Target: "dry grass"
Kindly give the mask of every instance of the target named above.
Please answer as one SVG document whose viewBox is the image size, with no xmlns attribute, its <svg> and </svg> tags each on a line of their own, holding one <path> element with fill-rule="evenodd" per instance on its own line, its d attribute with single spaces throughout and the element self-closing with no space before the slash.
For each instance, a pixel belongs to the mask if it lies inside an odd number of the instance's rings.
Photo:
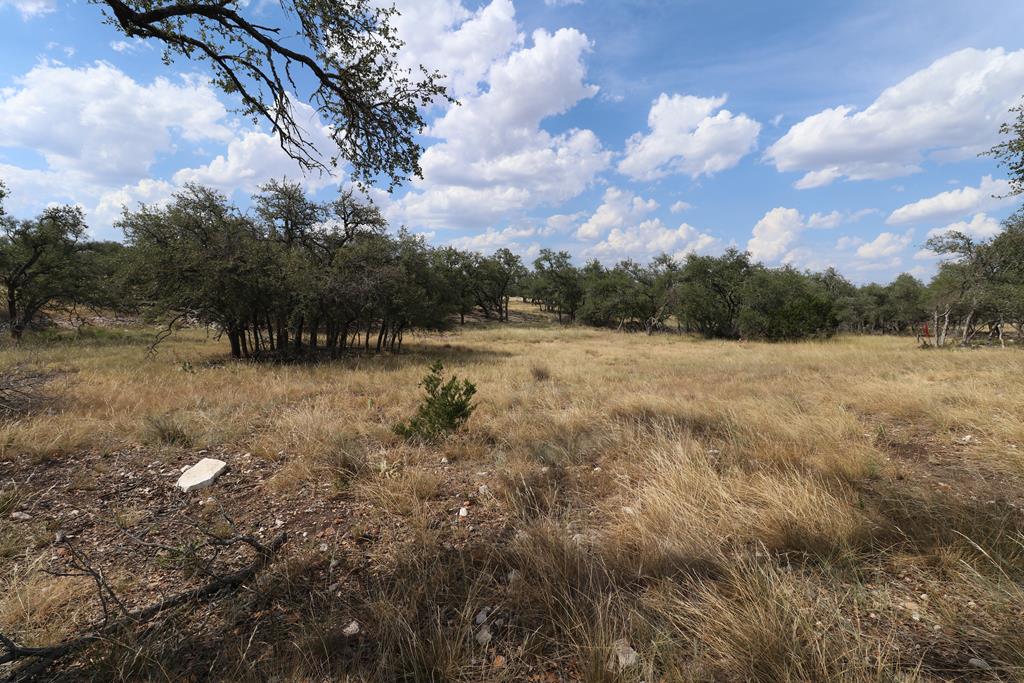
<svg viewBox="0 0 1024 683">
<path fill-rule="evenodd" d="M 271 472 L 261 488 L 267 500 L 338 501 L 352 508 L 349 537 L 375 539 L 337 556 L 293 558 L 268 601 L 296 615 L 282 636 L 295 646 L 252 664 L 251 648 L 236 646 L 221 675 L 256 679 L 258 670 L 280 672 L 285 680 L 335 676 L 355 680 L 518 680 L 550 670 L 569 680 L 877 681 L 1024 675 L 1019 623 L 1024 592 L 1024 394 L 1018 390 L 1024 355 L 1003 350 L 919 351 L 909 339 L 866 337 L 800 344 L 760 345 L 535 325 L 473 325 L 451 334 L 415 336 L 401 356 L 351 357 L 332 364 L 273 366 L 223 362 L 226 349 L 195 331 L 173 337 L 155 358 L 145 356 L 140 334 L 0 351 L 0 363 L 61 371 L 50 390 L 62 397 L 55 411 L 0 425 L 0 458 L 12 470 L 83 453 L 113 453 L 140 446 L 157 459 L 212 448 L 259 458 Z M 412 446 L 394 437 L 392 425 L 415 412 L 419 381 L 434 358 L 477 385 L 479 408 L 463 433 L 437 446 Z M 32 546 L 0 555 L 6 588 L 23 597 L 39 582 Z M 0 626 L 35 639 L 45 631 L 45 604 L 31 606 L 32 622 L 9 597 L 0 608 Z M 0 493 L 4 510 L 39 502 L 22 483 Z M 621 670 L 608 664 L 622 638 L 638 652 L 637 663 Z M 493 641 L 481 646 L 475 616 L 489 606 Z M 354 645 L 338 633 L 354 617 L 370 634 Z M 76 474 L 79 492 L 100 484 L 101 473 L 86 469 Z M 118 677 L 138 676 L 142 670 L 121 662 Z M 468 522 L 455 517 L 460 504 L 472 502 Z M 986 659 L 991 673 L 970 668 L 971 658 Z M 141 517 L 134 507 L 116 514 Z"/>
</svg>

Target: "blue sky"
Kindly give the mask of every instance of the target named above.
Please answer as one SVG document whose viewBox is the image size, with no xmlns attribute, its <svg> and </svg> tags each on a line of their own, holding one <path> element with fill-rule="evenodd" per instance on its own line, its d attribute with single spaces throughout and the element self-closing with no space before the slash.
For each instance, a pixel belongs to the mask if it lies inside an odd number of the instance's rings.
<svg viewBox="0 0 1024 683">
<path fill-rule="evenodd" d="M 372 193 L 392 223 L 426 234 L 430 240 L 488 252 L 506 245 L 530 258 L 542 247 L 564 248 L 584 260 L 647 259 L 657 253 L 717 252 L 735 245 L 767 263 L 819 269 L 833 264 L 855 281 L 887 281 L 901 271 L 929 278 L 937 259 L 921 247 L 929 235 L 953 227 L 981 237 L 993 234 L 1016 202 L 992 197 L 1006 191 L 1005 176 L 990 159 L 976 156 L 996 141 L 998 125 L 1024 93 L 1023 5 L 1018 2 L 860 2 L 687 2 L 572 0 L 402 0 L 398 29 L 407 43 L 402 60 L 443 70 L 462 107 L 437 106 L 428 112 L 423 177 L 390 194 Z M 167 68 L 157 47 L 127 40 L 102 22 L 99 5 L 58 0 L 0 0 L 0 175 L 14 193 L 8 208 L 26 217 L 51 202 L 75 202 L 85 207 L 95 237 L 119 239 L 114 223 L 123 204 L 164 201 L 188 180 L 214 185 L 240 201 L 271 176 L 301 178 L 312 195 L 326 199 L 346 177 L 304 177 L 269 135 L 231 113 L 232 102 L 207 83 L 205 65 L 179 61 Z M 273 2 L 252 3 L 245 11 L 275 18 Z M 312 131 L 320 130 L 314 114 L 304 111 Z"/>
</svg>

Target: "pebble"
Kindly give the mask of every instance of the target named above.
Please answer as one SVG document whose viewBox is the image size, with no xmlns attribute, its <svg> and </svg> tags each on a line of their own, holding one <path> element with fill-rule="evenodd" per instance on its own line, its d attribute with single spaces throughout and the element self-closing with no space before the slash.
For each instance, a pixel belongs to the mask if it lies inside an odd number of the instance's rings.
<svg viewBox="0 0 1024 683">
<path fill-rule="evenodd" d="M 991 670 L 991 666 L 986 660 L 979 658 L 972 658 L 968 661 L 968 665 L 975 669 L 984 670 Z"/>
<path fill-rule="evenodd" d="M 493 635 L 489 627 L 483 624 L 478 630 L 475 637 L 478 644 L 485 646 L 489 644 L 493 637 Z"/>
<path fill-rule="evenodd" d="M 22 522 L 31 520 L 31 516 L 27 513 L 21 511 L 17 511 L 10 514 L 10 518 L 15 521 L 22 521 Z"/>
<path fill-rule="evenodd" d="M 343 630 L 343 634 L 348 637 L 352 637 L 358 635 L 361 630 L 360 624 L 356 620 L 352 620 Z"/>
<path fill-rule="evenodd" d="M 461 518 L 468 517 L 469 512 L 468 508 L 463 506 L 464 507 L 461 507 L 458 513 L 459 517 L 463 517 Z"/>
<path fill-rule="evenodd" d="M 487 619 L 490 613 L 490 608 L 485 606 L 478 612 L 475 618 L 475 623 L 478 625 L 482 625 Z"/>
</svg>

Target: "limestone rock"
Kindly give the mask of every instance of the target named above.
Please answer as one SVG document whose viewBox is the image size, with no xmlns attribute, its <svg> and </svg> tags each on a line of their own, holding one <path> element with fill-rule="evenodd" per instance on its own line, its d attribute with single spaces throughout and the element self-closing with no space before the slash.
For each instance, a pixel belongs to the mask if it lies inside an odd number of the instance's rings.
<svg viewBox="0 0 1024 683">
<path fill-rule="evenodd" d="M 226 469 L 227 465 L 224 461 L 208 458 L 204 458 L 197 463 L 183 472 L 177 481 L 177 486 L 185 492 L 201 489 L 211 485 Z"/>
</svg>

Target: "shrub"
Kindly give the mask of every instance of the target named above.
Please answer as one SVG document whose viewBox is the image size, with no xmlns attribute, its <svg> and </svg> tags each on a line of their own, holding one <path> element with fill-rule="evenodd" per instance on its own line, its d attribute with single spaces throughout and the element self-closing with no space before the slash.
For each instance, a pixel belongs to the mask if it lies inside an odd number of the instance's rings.
<svg viewBox="0 0 1024 683">
<path fill-rule="evenodd" d="M 470 381 L 453 376 L 446 382 L 443 375 L 443 365 L 439 360 L 430 365 L 430 371 L 419 384 L 425 389 L 427 395 L 418 407 L 416 414 L 408 423 L 401 423 L 395 426 L 396 433 L 410 440 L 434 441 L 458 429 L 469 419 L 476 407 L 470 402 L 476 391 L 476 387 Z"/>
</svg>

